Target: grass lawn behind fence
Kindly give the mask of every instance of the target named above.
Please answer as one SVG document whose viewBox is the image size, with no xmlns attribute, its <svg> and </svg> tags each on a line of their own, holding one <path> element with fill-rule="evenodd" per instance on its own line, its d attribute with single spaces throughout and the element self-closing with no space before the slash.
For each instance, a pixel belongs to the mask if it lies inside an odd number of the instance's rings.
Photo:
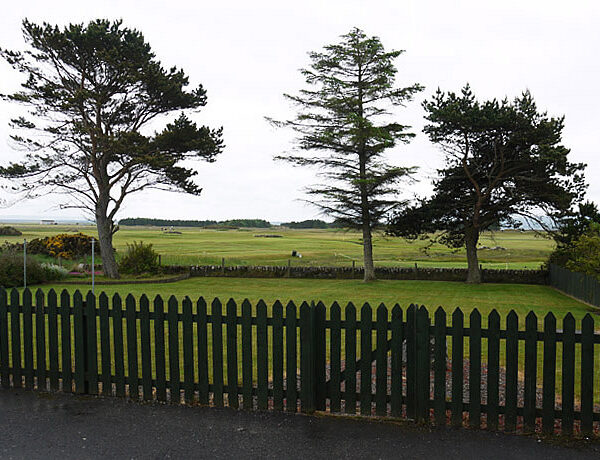
<svg viewBox="0 0 600 460">
<path fill-rule="evenodd" d="M 143 293 L 152 299 L 159 294 L 166 300 L 171 294 L 181 299 L 188 295 L 193 301 L 201 296 L 210 301 L 217 296 L 224 303 L 232 297 L 238 304 L 247 297 L 254 305 L 260 298 L 271 305 L 276 299 L 285 303 L 292 300 L 298 304 L 303 301 L 323 301 L 328 308 L 335 300 L 343 306 L 352 301 L 357 307 L 368 301 L 374 309 L 383 302 L 390 310 L 397 303 L 404 308 L 411 304 L 425 305 L 432 314 L 439 305 L 443 307 L 449 314 L 459 306 L 465 314 L 467 323 L 469 312 L 476 307 L 485 318 L 495 308 L 503 318 L 513 308 L 522 319 L 530 311 L 534 311 L 540 320 L 551 311 L 560 319 L 570 311 L 579 321 L 588 311 L 598 311 L 547 286 L 507 284 L 487 284 L 473 285 L 457 282 L 425 281 L 394 281 L 382 280 L 366 284 L 358 280 L 273 279 L 222 278 L 216 277 L 199 277 L 172 283 L 117 285 L 96 285 L 96 293 L 105 292 L 111 296 L 117 292 L 123 297 L 130 293 L 138 299 Z M 76 285 L 49 284 L 31 287 L 47 291 L 52 287 L 58 292 L 64 289 L 73 292 L 78 289 L 84 294 L 90 289 L 90 284 Z"/>
</svg>

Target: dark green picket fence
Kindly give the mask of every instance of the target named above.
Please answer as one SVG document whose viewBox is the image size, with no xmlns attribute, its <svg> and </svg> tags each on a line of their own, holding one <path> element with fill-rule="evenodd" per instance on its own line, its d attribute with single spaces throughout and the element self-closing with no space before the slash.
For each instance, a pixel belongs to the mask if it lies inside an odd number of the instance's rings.
<svg viewBox="0 0 600 460">
<path fill-rule="evenodd" d="M 530 312 L 520 330 L 518 316 L 511 311 L 502 329 L 500 315 L 494 310 L 483 325 L 481 315 L 475 310 L 470 314 L 467 325 L 461 309 L 454 310 L 449 323 L 445 311 L 439 307 L 432 318 L 425 307 L 411 306 L 405 310 L 396 305 L 390 312 L 383 304 L 376 309 L 374 319 L 372 308 L 366 303 L 358 312 L 354 305 L 300 304 L 275 302 L 271 307 L 260 301 L 254 306 L 247 301 L 238 306 L 232 299 L 224 305 L 216 298 L 209 306 L 202 297 L 194 304 L 188 297 L 184 300 L 140 297 L 127 296 L 123 306 L 122 297 L 62 292 L 10 292 L 0 289 L 0 377 L 2 386 L 121 396 L 138 399 L 207 404 L 221 406 L 310 412 L 314 410 L 409 418 L 416 421 L 497 429 L 554 432 L 591 434 L 599 428 L 598 398 L 595 345 L 600 343 L 600 334 L 595 334 L 593 317 L 586 315 L 578 331 L 574 317 L 568 313 L 559 329 L 552 313 L 543 319 L 543 329 L 538 331 L 538 317 Z"/>
<path fill-rule="evenodd" d="M 550 264 L 549 269 L 549 284 L 554 287 L 578 299 L 593 305 L 600 307 L 600 282 L 595 277 L 581 273 L 571 271 L 554 264 Z"/>
</svg>

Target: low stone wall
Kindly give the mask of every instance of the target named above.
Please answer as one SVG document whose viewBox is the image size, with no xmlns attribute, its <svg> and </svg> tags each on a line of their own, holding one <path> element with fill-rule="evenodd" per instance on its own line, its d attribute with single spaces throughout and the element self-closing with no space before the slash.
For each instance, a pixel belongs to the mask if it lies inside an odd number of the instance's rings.
<svg viewBox="0 0 600 460">
<path fill-rule="evenodd" d="M 192 277 L 214 276 L 219 277 L 266 278 L 295 278 L 318 279 L 363 279 L 363 269 L 358 267 L 354 269 L 350 267 L 268 266 L 220 266 L 219 265 L 185 267 L 179 266 L 166 266 L 162 269 L 168 273 L 179 273 L 184 270 L 189 272 Z M 407 268 L 379 267 L 375 269 L 377 279 L 390 280 L 466 281 L 467 269 L 455 268 Z M 493 283 L 536 284 L 543 285 L 548 284 L 548 272 L 544 270 L 506 270 L 482 269 L 482 282 Z"/>
<path fill-rule="evenodd" d="M 156 279 L 126 280 L 105 280 L 95 281 L 95 285 L 111 285 L 148 284 L 171 283 L 185 280 L 190 278 L 189 268 L 185 269 L 181 269 L 177 272 L 168 271 L 169 274 L 174 273 L 180 273 L 176 276 Z M 91 284 L 91 279 L 82 279 L 81 281 L 77 280 L 71 281 L 59 281 L 60 284 L 72 285 Z M 55 280 L 53 283 L 57 283 Z"/>
</svg>

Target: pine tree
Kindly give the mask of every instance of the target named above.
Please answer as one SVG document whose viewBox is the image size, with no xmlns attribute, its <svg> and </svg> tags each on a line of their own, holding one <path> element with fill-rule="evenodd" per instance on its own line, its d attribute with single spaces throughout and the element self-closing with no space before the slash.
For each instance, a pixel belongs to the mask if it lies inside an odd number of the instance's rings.
<svg viewBox="0 0 600 460">
<path fill-rule="evenodd" d="M 395 88 L 396 69 L 394 61 L 403 51 L 386 51 L 378 37 L 367 37 L 363 31 L 356 28 L 341 37 L 341 42 L 323 47 L 323 51 L 308 53 L 312 64 L 301 71 L 308 86 L 296 95 L 285 94 L 286 98 L 299 108 L 295 119 L 284 121 L 272 121 L 276 126 L 290 128 L 296 132 L 296 151 L 292 154 L 275 157 L 299 166 L 310 166 L 318 168 L 318 174 L 325 179 L 324 183 L 310 187 L 307 192 L 316 199 L 311 200 L 322 212 L 347 227 L 361 230 L 364 260 L 364 281 L 375 279 L 373 260 L 372 232 L 399 203 L 396 197 L 398 183 L 412 172 L 413 168 L 391 166 L 385 162 L 384 153 L 401 142 L 408 142 L 415 135 L 407 131 L 409 127 L 390 120 L 389 108 L 406 104 L 422 87 L 417 84 L 401 88 Z"/>
<path fill-rule="evenodd" d="M 187 92 L 188 79 L 182 70 L 163 68 L 140 32 L 123 27 L 121 21 L 96 20 L 86 24 L 71 24 L 63 29 L 49 24 L 37 25 L 25 20 L 22 28 L 28 48 L 24 53 L 0 49 L 0 56 L 26 77 L 22 90 L 4 97 L 10 101 L 28 106 L 30 115 L 11 120 L 15 132 L 11 139 L 28 151 L 24 161 L 0 168 L 0 177 L 12 179 L 16 187 L 30 197 L 54 192 L 68 194 L 69 200 L 62 206 L 86 210 L 96 221 L 105 275 L 115 278 L 119 276 L 112 243 L 113 234 L 118 229 L 114 218 L 127 196 L 144 189 L 155 188 L 199 194 L 202 190 L 192 179 L 197 172 L 180 164 L 184 160 L 203 160 L 213 162 L 222 149 L 222 130 L 196 126 L 184 113 L 184 109 L 198 109 L 206 104 L 206 92 L 201 85 Z M 158 133 L 148 135 L 141 133 L 150 121 L 180 110 L 180 116 Z"/>
</svg>

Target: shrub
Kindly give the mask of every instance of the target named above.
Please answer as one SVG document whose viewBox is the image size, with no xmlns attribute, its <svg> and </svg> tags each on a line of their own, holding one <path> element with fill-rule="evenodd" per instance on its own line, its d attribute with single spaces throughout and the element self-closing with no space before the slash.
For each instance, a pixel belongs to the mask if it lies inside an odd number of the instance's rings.
<svg viewBox="0 0 600 460">
<path fill-rule="evenodd" d="M 76 234 L 60 234 L 40 239 L 33 239 L 27 243 L 27 247 L 28 253 L 47 255 L 51 257 L 60 257 L 64 259 L 73 259 L 91 254 L 91 241 L 92 237 L 81 233 Z M 23 248 L 23 243 L 16 243 L 11 245 L 5 245 L 6 248 L 21 252 Z M 99 245 L 95 245 L 95 253 L 100 255 L 100 250 Z"/>
<path fill-rule="evenodd" d="M 158 255 L 154 250 L 152 244 L 145 244 L 141 242 L 138 243 L 134 241 L 133 244 L 127 244 L 127 249 L 125 253 L 119 261 L 119 268 L 122 273 L 132 274 L 155 273 L 159 270 Z"/>
<path fill-rule="evenodd" d="M 4 226 L 0 227 L 0 236 L 21 236 L 22 232 L 11 226 Z"/>
<path fill-rule="evenodd" d="M 62 279 L 68 276 L 69 270 L 61 266 L 55 264 L 49 263 L 42 263 L 41 266 L 46 273 L 49 279 Z"/>
<path fill-rule="evenodd" d="M 0 286 L 7 288 L 21 286 L 23 285 L 23 255 L 12 251 L 5 251 L 0 254 Z M 44 282 L 57 280 L 63 278 L 66 274 L 61 267 L 51 266 L 45 266 L 32 258 L 27 258 L 27 284 L 38 284 Z"/>
<path fill-rule="evenodd" d="M 569 258 L 566 263 L 566 268 L 570 270 L 598 277 L 600 276 L 600 224 L 590 224 L 590 229 L 586 233 L 582 235 L 574 242 Z"/>
<path fill-rule="evenodd" d="M 573 271 L 590 275 L 600 278 L 600 223 L 592 222 L 588 227 L 587 231 L 576 238 L 567 246 L 557 248 L 552 254 L 549 259 L 550 263 L 554 263 Z"/>
<path fill-rule="evenodd" d="M 44 238 L 43 243 L 47 251 L 47 254 L 53 257 L 61 257 L 67 259 L 76 258 L 90 254 L 91 250 L 91 243 L 92 237 L 81 233 L 75 234 L 61 234 L 50 237 Z M 95 252 L 99 254 L 99 245 L 95 245 Z"/>
</svg>

